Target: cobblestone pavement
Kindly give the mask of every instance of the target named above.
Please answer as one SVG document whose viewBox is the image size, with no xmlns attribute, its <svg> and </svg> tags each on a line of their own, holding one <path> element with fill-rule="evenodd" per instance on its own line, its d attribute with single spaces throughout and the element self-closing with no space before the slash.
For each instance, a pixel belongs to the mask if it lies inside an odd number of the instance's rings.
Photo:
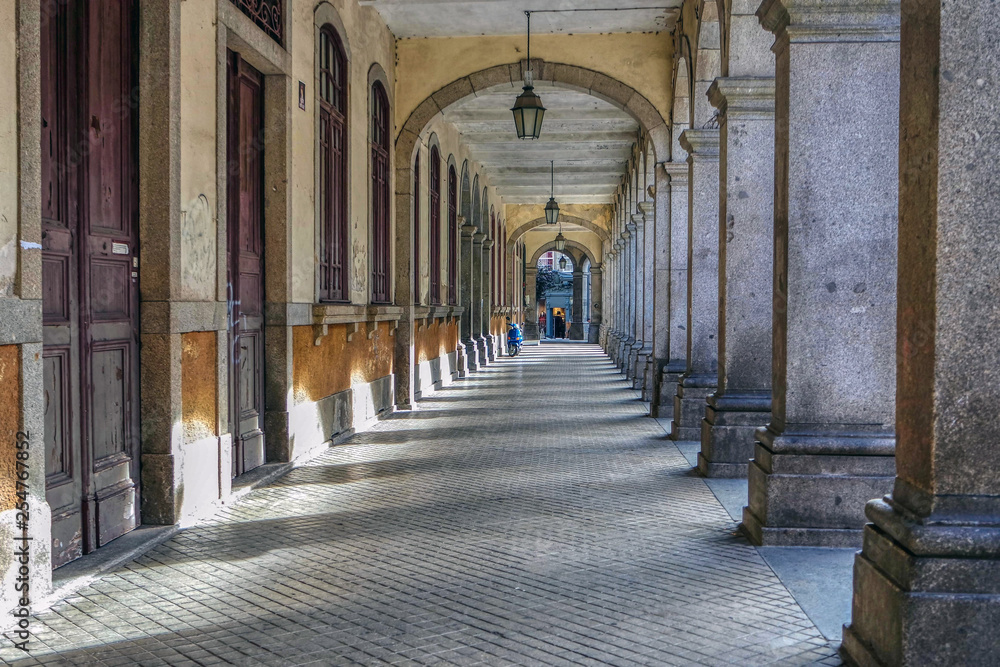
<svg viewBox="0 0 1000 667">
<path fill-rule="evenodd" d="M 525 665 L 838 664 L 834 652 L 754 549 L 733 534 L 736 525 L 640 403 L 596 346 L 547 344 L 501 362 L 421 403 L 419 410 L 386 421 L 252 494 L 211 522 L 191 528 L 33 619 L 33 657 L 15 664 L 119 665 L 345 665 L 358 664 Z M 6 647 L 0 657 L 10 660 L 21 653 Z"/>
</svg>

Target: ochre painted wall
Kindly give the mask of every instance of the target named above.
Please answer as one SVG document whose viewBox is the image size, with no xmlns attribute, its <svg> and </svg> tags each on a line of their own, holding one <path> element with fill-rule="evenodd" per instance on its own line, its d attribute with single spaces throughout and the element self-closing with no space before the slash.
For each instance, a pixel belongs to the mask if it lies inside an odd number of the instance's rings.
<svg viewBox="0 0 1000 667">
<path fill-rule="evenodd" d="M 182 410 L 185 441 L 191 442 L 217 434 L 218 389 L 217 384 L 217 332 L 193 332 L 182 334 L 181 386 L 182 396 Z"/>
<path fill-rule="evenodd" d="M 596 70 L 621 81 L 643 94 L 660 112 L 666 122 L 669 118 L 672 97 L 671 88 L 672 39 L 667 33 L 632 34 L 532 35 L 532 57 Z M 397 91 L 396 110 L 397 128 L 401 127 L 415 108 L 433 93 L 461 77 L 500 64 L 516 63 L 526 57 L 524 35 L 510 36 L 483 36 L 448 38 L 403 39 L 397 42 Z"/>
<path fill-rule="evenodd" d="M 15 457 L 17 435 L 21 421 L 21 403 L 20 348 L 16 345 L 2 345 L 0 349 L 0 512 L 13 508 L 15 502 L 16 482 Z M 32 478 L 38 483 L 44 483 L 44 433 L 30 433 L 29 464 L 43 470 L 36 469 Z"/>
<path fill-rule="evenodd" d="M 436 319 L 420 330 L 420 322 L 414 323 L 414 333 L 415 355 L 417 363 L 426 362 L 446 355 L 451 352 L 455 351 L 458 345 L 458 327 L 457 323 L 446 324 L 444 320 Z"/>
<path fill-rule="evenodd" d="M 321 338 L 318 346 L 314 344 L 315 336 L 312 326 L 293 327 L 293 399 L 295 404 L 314 402 L 339 392 L 349 389 L 353 385 L 368 383 L 393 373 L 393 351 L 395 340 L 390 334 L 390 325 L 386 322 L 380 322 L 371 340 L 367 336 L 365 323 L 361 323 L 351 342 L 347 340 L 348 325 L 329 325 L 327 335 Z"/>
</svg>

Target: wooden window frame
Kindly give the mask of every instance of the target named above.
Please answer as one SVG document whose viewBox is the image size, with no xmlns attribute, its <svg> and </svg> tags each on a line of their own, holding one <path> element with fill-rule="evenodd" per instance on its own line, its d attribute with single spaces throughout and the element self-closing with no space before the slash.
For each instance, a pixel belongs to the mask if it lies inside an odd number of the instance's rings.
<svg viewBox="0 0 1000 667">
<path fill-rule="evenodd" d="M 430 151 L 429 182 L 430 221 L 429 225 L 430 241 L 429 245 L 430 257 L 430 304 L 435 305 L 441 305 L 441 163 L 441 155 L 437 146 L 433 146 Z"/>
<path fill-rule="evenodd" d="M 319 285 L 319 302 L 346 302 L 350 300 L 348 273 L 349 218 L 348 205 L 349 134 L 348 129 L 348 62 L 345 48 L 336 30 L 325 24 L 320 30 L 320 37 L 317 46 L 317 61 L 319 65 L 319 83 L 317 93 L 319 118 L 317 138 L 320 174 L 318 195 L 320 205 L 318 281 Z M 339 138 L 339 153 L 332 142 Z M 326 95 L 328 84 L 332 94 Z"/>
<path fill-rule="evenodd" d="M 448 179 L 448 220 L 449 254 L 448 275 L 449 285 L 448 289 L 449 295 L 449 305 L 458 305 L 458 176 L 454 166 L 449 164 Z"/>
<path fill-rule="evenodd" d="M 371 87 L 371 138 L 370 142 L 371 154 L 372 247 L 370 300 L 374 304 L 390 304 L 392 294 L 390 278 L 391 268 L 390 242 L 391 230 L 390 207 L 390 176 L 391 172 L 390 151 L 391 113 L 388 95 L 381 81 L 375 81 Z"/>
</svg>

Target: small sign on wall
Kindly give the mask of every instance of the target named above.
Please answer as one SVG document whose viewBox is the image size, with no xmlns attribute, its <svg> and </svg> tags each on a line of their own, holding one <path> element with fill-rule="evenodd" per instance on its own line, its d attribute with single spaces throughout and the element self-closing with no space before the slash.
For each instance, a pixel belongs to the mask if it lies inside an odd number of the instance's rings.
<svg viewBox="0 0 1000 667">
<path fill-rule="evenodd" d="M 306 109 L 306 87 L 304 82 L 299 81 L 299 107 L 302 111 Z"/>
</svg>

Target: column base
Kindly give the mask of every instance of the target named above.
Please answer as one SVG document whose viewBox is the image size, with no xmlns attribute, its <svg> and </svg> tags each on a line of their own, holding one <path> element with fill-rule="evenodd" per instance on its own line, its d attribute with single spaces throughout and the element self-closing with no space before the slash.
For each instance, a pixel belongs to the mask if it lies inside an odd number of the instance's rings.
<svg viewBox="0 0 1000 667">
<path fill-rule="evenodd" d="M 539 340 L 539 332 L 537 322 L 524 322 L 523 336 L 525 340 Z"/>
<path fill-rule="evenodd" d="M 634 338 L 625 338 L 622 340 L 618 358 L 618 363 L 619 369 L 629 380 L 628 376 L 629 360 L 635 340 Z"/>
<path fill-rule="evenodd" d="M 584 331 L 582 322 L 571 322 L 569 330 L 569 339 L 583 341 L 584 339 Z"/>
<path fill-rule="evenodd" d="M 633 384 L 633 389 L 641 391 L 645 388 L 645 371 L 648 358 L 647 351 L 651 351 L 645 345 L 643 341 L 637 341 L 635 345 L 635 349 L 630 357 L 631 367 L 630 367 Z"/>
<path fill-rule="evenodd" d="M 480 367 L 477 342 L 471 339 L 462 341 L 462 345 L 465 349 L 466 353 L 466 364 L 467 370 L 473 372 L 478 371 Z"/>
<path fill-rule="evenodd" d="M 659 382 L 656 391 L 655 400 L 651 406 L 651 416 L 655 418 L 672 418 L 674 414 L 674 398 L 676 394 L 678 384 L 685 370 L 683 362 L 676 361 L 667 363 L 660 372 Z"/>
<path fill-rule="evenodd" d="M 717 374 L 685 374 L 679 381 L 674 399 L 674 412 L 671 427 L 670 438 L 675 441 L 701 440 L 701 422 L 703 418 L 707 397 L 716 390 L 717 380 Z"/>
<path fill-rule="evenodd" d="M 841 653 L 847 663 L 865 666 L 913 664 L 944 665 L 1000 665 L 1000 635 L 995 631 L 1000 622 L 1000 499 L 993 497 L 957 496 L 933 498 L 898 479 L 892 496 L 867 503 L 866 515 L 873 523 L 865 526 L 863 549 L 855 558 L 852 621 L 844 630 Z M 939 508 L 922 518 L 896 499 L 908 496 L 919 500 L 913 506 L 953 505 Z"/>
<path fill-rule="evenodd" d="M 657 364 L 653 356 L 653 351 L 651 347 L 644 351 L 645 364 L 641 371 L 643 378 L 642 389 L 642 401 L 651 403 L 654 394 L 655 386 L 655 375 Z"/>
<path fill-rule="evenodd" d="M 494 338 L 492 334 L 484 337 L 484 342 L 486 346 L 487 358 L 488 362 L 496 362 L 496 347 Z"/>
<path fill-rule="evenodd" d="M 465 378 L 468 374 L 468 362 L 466 354 L 465 346 L 461 341 L 456 349 L 456 372 L 458 378 Z"/>
<path fill-rule="evenodd" d="M 602 326 L 598 323 L 591 322 L 589 329 L 587 331 L 587 342 L 591 344 L 599 344 L 602 334 Z"/>
<path fill-rule="evenodd" d="M 489 354 L 486 339 L 482 337 L 475 338 L 478 362 L 480 368 L 484 368 L 488 366 L 489 362 Z"/>
<path fill-rule="evenodd" d="M 858 426 L 852 431 L 820 431 L 818 427 L 788 426 L 779 434 L 769 427 L 758 429 L 753 458 L 748 469 L 748 506 L 744 508 L 741 529 L 753 544 L 760 546 L 798 546 L 859 547 L 861 542 L 865 502 L 889 493 L 895 473 L 894 434 Z"/>
<path fill-rule="evenodd" d="M 698 456 L 698 469 L 703 476 L 721 478 L 747 478 L 748 464 L 754 453 L 755 431 L 770 422 L 771 392 L 761 392 L 714 394 L 708 396 L 704 419 L 701 425 L 701 450 Z"/>
</svg>

